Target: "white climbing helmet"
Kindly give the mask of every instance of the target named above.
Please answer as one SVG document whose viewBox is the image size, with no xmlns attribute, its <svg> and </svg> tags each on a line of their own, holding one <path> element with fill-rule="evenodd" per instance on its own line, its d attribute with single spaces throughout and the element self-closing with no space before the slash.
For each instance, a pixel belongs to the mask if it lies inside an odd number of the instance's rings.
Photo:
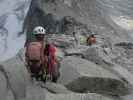
<svg viewBox="0 0 133 100">
<path fill-rule="evenodd" d="M 92 35 L 96 35 L 96 33 L 92 31 L 91 34 Z"/>
<path fill-rule="evenodd" d="M 34 35 L 41 34 L 45 35 L 46 34 L 46 30 L 41 26 L 38 26 L 34 28 L 33 33 Z"/>
</svg>

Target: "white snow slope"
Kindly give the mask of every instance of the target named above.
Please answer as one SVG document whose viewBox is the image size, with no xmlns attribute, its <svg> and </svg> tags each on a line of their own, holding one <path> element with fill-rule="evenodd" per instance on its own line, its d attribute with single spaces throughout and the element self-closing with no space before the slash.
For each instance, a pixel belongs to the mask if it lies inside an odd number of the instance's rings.
<svg viewBox="0 0 133 100">
<path fill-rule="evenodd" d="M 23 47 L 25 39 L 25 36 L 23 35 L 19 35 L 20 32 L 22 32 L 22 27 L 24 20 L 25 17 L 29 7 L 30 3 L 31 0 L 0 0 L 0 61 L 3 61 L 8 59 L 12 57 L 17 53 L 19 49 Z"/>
</svg>

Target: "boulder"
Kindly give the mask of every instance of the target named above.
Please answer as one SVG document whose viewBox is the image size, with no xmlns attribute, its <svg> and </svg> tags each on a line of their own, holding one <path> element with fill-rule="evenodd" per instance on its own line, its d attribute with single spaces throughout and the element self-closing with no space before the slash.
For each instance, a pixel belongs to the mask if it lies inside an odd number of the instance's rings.
<svg viewBox="0 0 133 100">
<path fill-rule="evenodd" d="M 84 52 L 89 48 L 90 48 L 90 47 L 82 45 L 80 45 L 76 48 L 69 48 L 64 50 L 65 52 L 65 54 L 66 56 L 79 55 L 82 57 L 86 57 L 84 56 Z"/>
<path fill-rule="evenodd" d="M 43 89 L 39 87 L 35 86 L 30 86 L 32 87 L 28 87 L 27 90 L 27 97 L 24 99 L 22 100 L 114 100 L 113 98 L 109 98 L 95 93 L 87 93 L 85 94 L 86 93 L 81 94 L 79 93 L 75 93 L 69 92 L 71 93 L 67 92 L 69 93 L 52 93 L 48 91 L 44 88 Z"/>
<path fill-rule="evenodd" d="M 84 54 L 84 58 L 97 64 L 101 64 L 99 65 L 103 64 L 103 59 L 101 59 L 101 57 L 99 55 L 98 48 L 97 47 L 93 47 L 93 46 L 89 48 L 82 54 Z"/>
<path fill-rule="evenodd" d="M 59 84 L 60 83 L 64 85 L 70 90 L 75 91 L 73 92 L 85 93 L 91 91 L 89 92 L 98 93 L 112 95 L 124 95 L 128 93 L 128 88 L 124 82 L 118 76 L 114 74 L 110 71 L 105 69 L 102 67 L 95 64 L 91 62 L 80 58 L 72 57 L 67 57 L 61 62 L 61 66 L 60 71 L 61 75 L 59 80 Z"/>
</svg>

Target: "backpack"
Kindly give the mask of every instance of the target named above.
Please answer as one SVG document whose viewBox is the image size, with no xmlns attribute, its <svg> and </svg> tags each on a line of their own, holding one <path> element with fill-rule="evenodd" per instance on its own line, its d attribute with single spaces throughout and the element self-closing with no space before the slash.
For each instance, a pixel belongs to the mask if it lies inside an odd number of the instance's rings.
<svg viewBox="0 0 133 100">
<path fill-rule="evenodd" d="M 43 49 L 44 51 L 43 44 L 44 43 L 38 42 L 30 42 L 27 46 L 26 50 L 26 54 L 28 58 L 28 60 L 35 60 L 39 61 L 42 60 L 43 54 Z"/>
<path fill-rule="evenodd" d="M 56 50 L 56 48 L 51 44 L 47 44 L 45 48 L 45 54 L 46 54 L 48 58 L 47 67 L 47 72 L 51 77 L 52 79 L 58 76 L 56 75 L 58 74 L 56 70 L 58 70 L 57 67 L 56 54 L 55 56 Z"/>
</svg>

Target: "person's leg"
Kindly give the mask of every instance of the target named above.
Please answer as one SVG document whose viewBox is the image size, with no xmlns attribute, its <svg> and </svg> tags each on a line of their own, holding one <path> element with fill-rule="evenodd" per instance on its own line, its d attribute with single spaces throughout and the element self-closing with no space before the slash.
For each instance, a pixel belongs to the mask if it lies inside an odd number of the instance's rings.
<svg viewBox="0 0 133 100">
<path fill-rule="evenodd" d="M 40 68 L 40 62 L 38 61 L 31 61 L 30 64 L 30 70 L 31 78 L 36 78 L 34 79 L 39 80 L 39 76 Z"/>
<path fill-rule="evenodd" d="M 52 74 L 52 82 L 55 82 L 56 83 L 60 75 L 59 68 L 58 64 L 55 64 L 54 68 L 54 72 Z"/>
<path fill-rule="evenodd" d="M 42 80 L 45 84 L 46 80 L 46 74 L 47 74 L 46 70 L 46 66 L 42 64 L 41 65 L 40 69 L 41 67 L 40 71 L 39 76 L 40 74 L 41 82 Z"/>
</svg>

